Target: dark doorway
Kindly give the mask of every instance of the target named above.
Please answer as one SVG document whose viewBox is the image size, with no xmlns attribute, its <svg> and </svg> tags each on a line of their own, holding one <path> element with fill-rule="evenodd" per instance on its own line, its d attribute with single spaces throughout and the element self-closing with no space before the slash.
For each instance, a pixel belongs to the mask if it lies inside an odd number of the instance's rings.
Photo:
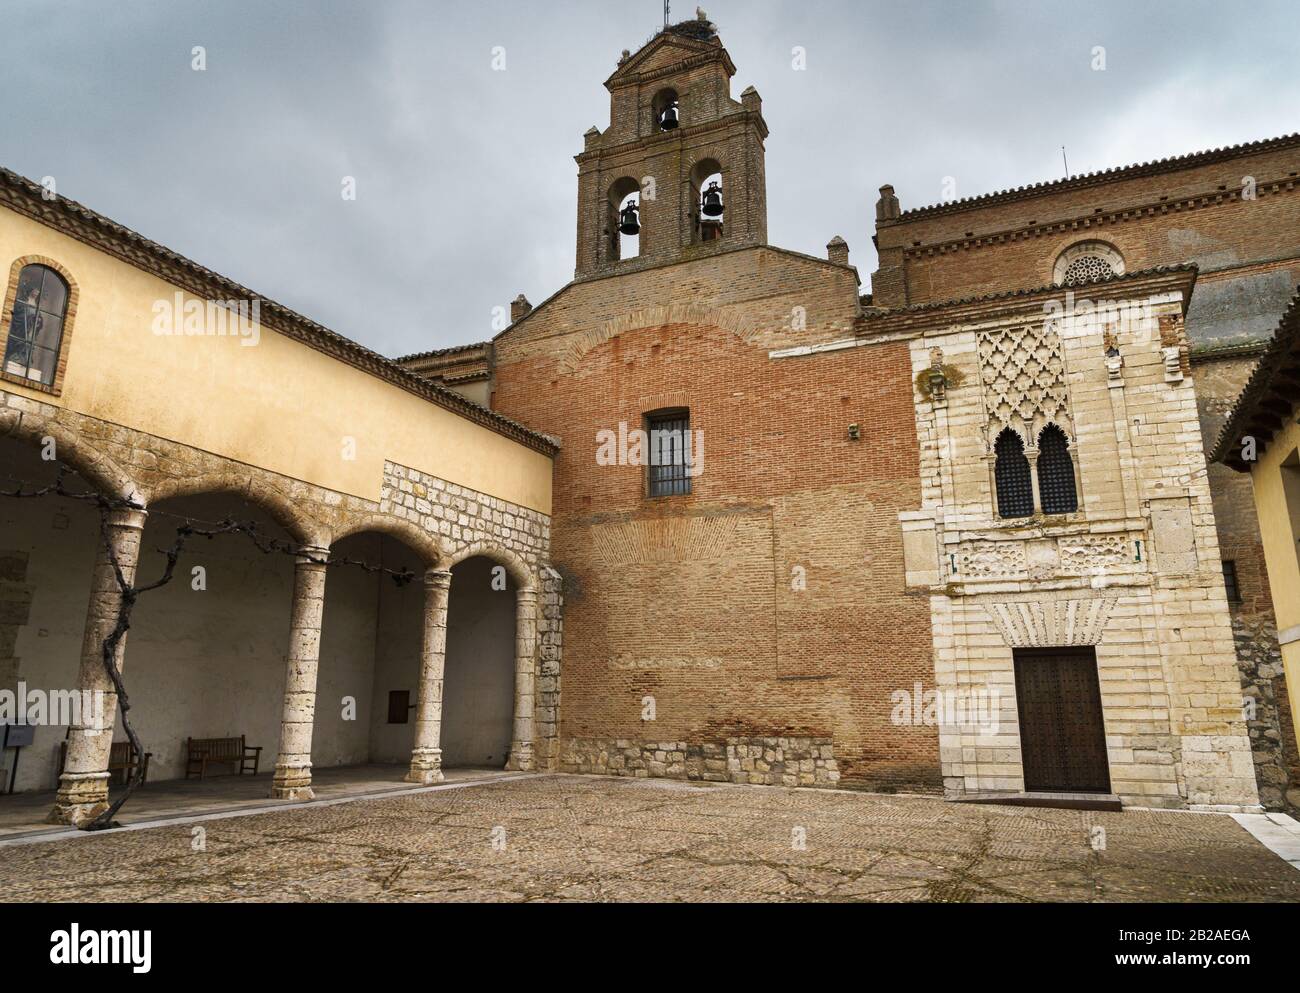
<svg viewBox="0 0 1300 993">
<path fill-rule="evenodd" d="M 1026 792 L 1111 792 L 1095 648 L 1068 648 L 1016 649 L 1014 655 L 1020 734 Z"/>
</svg>

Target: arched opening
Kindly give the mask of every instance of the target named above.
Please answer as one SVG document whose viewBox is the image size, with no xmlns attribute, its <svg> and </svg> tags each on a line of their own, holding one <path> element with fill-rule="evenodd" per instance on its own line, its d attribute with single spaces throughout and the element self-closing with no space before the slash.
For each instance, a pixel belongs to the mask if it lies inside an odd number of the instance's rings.
<svg viewBox="0 0 1300 993">
<path fill-rule="evenodd" d="M 610 240 L 611 259 L 618 260 L 634 258 L 641 254 L 641 197 L 639 184 L 634 178 L 624 177 L 615 182 L 610 189 L 608 200 L 609 213 L 606 230 Z"/>
<path fill-rule="evenodd" d="M 337 539 L 331 548 L 322 624 L 312 745 L 313 773 L 333 767 L 366 765 L 391 766 L 383 777 L 398 780 L 405 774 L 415 740 L 415 719 L 424 637 L 425 560 L 406 543 L 388 534 L 368 531 Z"/>
<path fill-rule="evenodd" d="M 654 98 L 651 105 L 654 130 L 660 132 L 675 130 L 680 125 L 680 112 L 678 94 L 673 88 L 666 88 L 658 92 Z"/>
<path fill-rule="evenodd" d="M 141 539 L 136 586 L 159 580 L 166 565 L 165 551 L 176 546 L 178 528 L 188 523 L 209 530 L 228 520 L 254 526 L 258 542 L 242 531 L 209 538 L 193 535 L 185 539 L 171 582 L 141 595 L 135 607 L 122 672 L 131 703 L 130 720 L 149 756 L 148 783 L 241 775 L 245 783 L 254 766 L 264 781 L 275 766 L 283 709 L 286 655 L 289 649 L 289 619 L 294 590 L 294 540 L 266 509 L 233 492 L 208 492 L 162 499 L 151 504 Z M 190 767 L 189 739 L 240 739 L 249 750 L 261 748 L 255 763 L 216 763 L 201 770 Z M 128 740 L 119 720 L 114 727 L 115 744 Z M 232 780 L 221 779 L 209 789 L 228 789 Z M 278 550 L 262 551 L 257 544 L 275 542 Z M 265 797 L 265 782 L 261 782 L 257 794 Z"/>
<path fill-rule="evenodd" d="M 995 465 L 994 469 L 998 511 L 1001 518 L 1015 518 L 1031 516 L 1034 512 L 1033 490 L 1029 464 L 1025 454 L 1023 440 L 1018 432 L 1008 426 L 999 434 L 995 442 Z"/>
<path fill-rule="evenodd" d="M 65 691 L 78 687 L 79 662 L 100 532 L 100 516 L 94 501 L 51 494 L 32 498 L 0 497 L 0 689 L 17 694 L 20 682 L 29 691 Z M 61 750 L 71 722 L 47 711 L 43 722 L 29 717 L 31 740 L 20 749 L 9 748 L 0 754 L 0 809 L 4 809 L 12 773 L 15 793 L 50 791 L 57 786 Z M 0 436 L 0 490 L 34 492 L 56 481 L 57 463 L 43 458 L 40 441 Z M 68 473 L 63 481 L 68 492 L 91 494 L 96 489 L 79 474 Z"/>
<path fill-rule="evenodd" d="M 694 166 L 691 172 L 691 187 L 693 194 L 692 216 L 693 220 L 693 240 L 699 244 L 722 239 L 724 232 L 725 200 L 724 196 L 722 166 L 714 159 L 703 159 Z"/>
<path fill-rule="evenodd" d="M 1077 494 L 1073 460 L 1069 451 L 1069 441 L 1063 430 L 1055 424 L 1047 424 L 1039 434 L 1039 454 L 1037 460 L 1037 471 L 1040 497 L 1043 513 L 1048 514 L 1074 513 L 1078 508 Z"/>
<path fill-rule="evenodd" d="M 516 597 L 518 586 L 506 566 L 481 555 L 462 560 L 452 568 L 447 626 L 442 735 L 443 764 L 446 769 L 459 766 L 504 767 L 509 756 L 515 707 Z"/>
</svg>

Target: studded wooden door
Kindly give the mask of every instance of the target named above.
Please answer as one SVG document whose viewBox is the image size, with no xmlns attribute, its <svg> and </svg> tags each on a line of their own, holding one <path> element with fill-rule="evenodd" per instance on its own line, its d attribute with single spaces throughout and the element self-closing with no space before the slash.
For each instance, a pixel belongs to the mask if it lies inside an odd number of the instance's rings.
<svg viewBox="0 0 1300 993">
<path fill-rule="evenodd" d="M 1025 787 L 1027 792 L 1111 792 L 1102 709 L 1094 648 L 1016 649 L 1015 654 L 1016 686 Z"/>
</svg>

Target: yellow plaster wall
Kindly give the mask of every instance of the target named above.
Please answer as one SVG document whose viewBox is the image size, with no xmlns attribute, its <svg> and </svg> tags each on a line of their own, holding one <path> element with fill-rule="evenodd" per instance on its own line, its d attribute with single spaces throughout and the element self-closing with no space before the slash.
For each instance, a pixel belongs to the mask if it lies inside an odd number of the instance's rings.
<svg viewBox="0 0 1300 993">
<path fill-rule="evenodd" d="M 236 337 L 155 335 L 153 303 L 174 298 L 176 287 L 19 214 L 0 207 L 0 269 L 6 276 L 15 258 L 36 254 L 54 258 L 69 271 L 81 289 L 61 396 L 56 397 L 6 382 L 5 389 L 301 480 L 371 500 L 378 500 L 385 458 L 544 513 L 550 514 L 552 459 L 314 349 L 265 328 L 258 328 L 257 345 L 244 345 Z M 355 459 L 344 458 L 348 438 L 355 439 Z M 7 335 L 10 315 L 5 313 L 2 322 Z"/>
<path fill-rule="evenodd" d="M 1297 556 L 1297 540 L 1300 536 L 1294 532 L 1283 487 L 1281 465 L 1288 455 L 1300 446 L 1300 429 L 1293 412 L 1282 431 L 1271 439 L 1251 472 L 1255 498 L 1273 602 L 1277 619 L 1292 714 L 1300 721 L 1300 640 L 1286 640 L 1300 625 L 1300 561 Z M 1300 747 L 1300 723 L 1297 723 L 1297 747 Z"/>
</svg>

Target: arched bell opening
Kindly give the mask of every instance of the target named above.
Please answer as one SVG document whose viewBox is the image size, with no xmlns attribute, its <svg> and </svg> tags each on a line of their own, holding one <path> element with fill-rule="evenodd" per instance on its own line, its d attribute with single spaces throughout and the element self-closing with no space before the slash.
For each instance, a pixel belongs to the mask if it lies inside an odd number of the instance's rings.
<svg viewBox="0 0 1300 993">
<path fill-rule="evenodd" d="M 605 229 L 610 240 L 610 256 L 614 261 L 635 258 L 641 254 L 642 225 L 641 220 L 641 195 L 639 182 L 631 177 L 623 177 L 611 186 L 608 198 L 609 215 Z"/>
<path fill-rule="evenodd" d="M 705 243 L 719 240 L 723 237 L 725 212 L 724 179 L 721 165 L 714 159 L 703 159 L 695 165 L 691 173 L 691 187 L 693 195 L 693 240 L 697 243 Z"/>
</svg>

